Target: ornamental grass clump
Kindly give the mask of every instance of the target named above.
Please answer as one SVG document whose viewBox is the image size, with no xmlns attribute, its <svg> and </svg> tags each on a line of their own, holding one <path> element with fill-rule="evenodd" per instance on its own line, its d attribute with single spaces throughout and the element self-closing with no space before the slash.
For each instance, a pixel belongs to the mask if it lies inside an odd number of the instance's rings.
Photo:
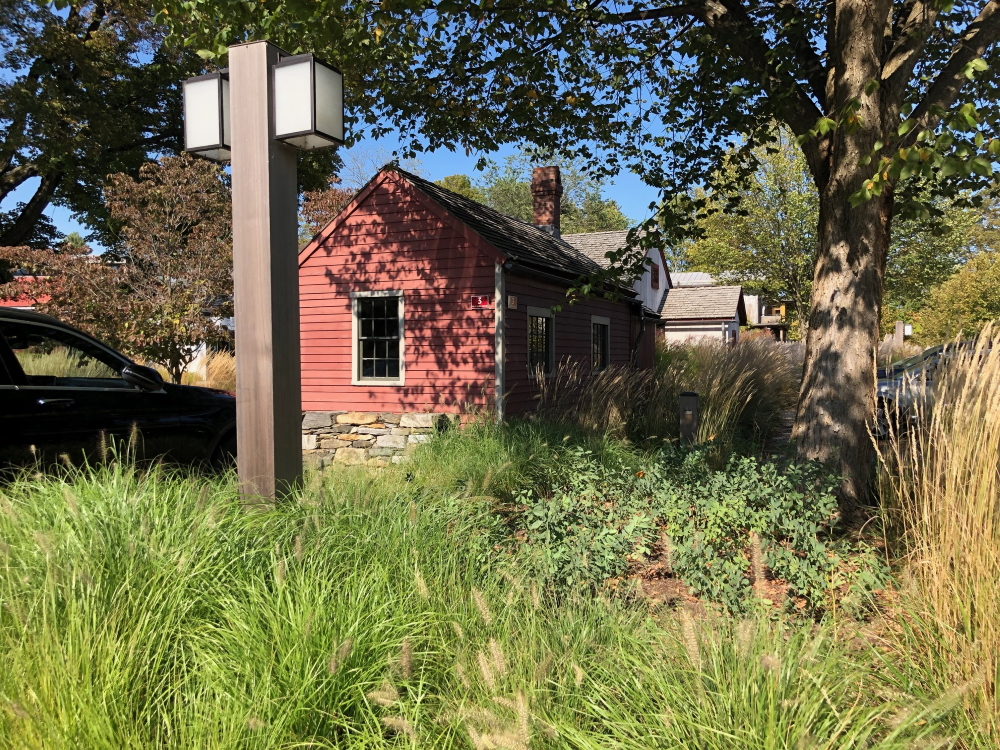
<svg viewBox="0 0 1000 750">
<path fill-rule="evenodd" d="M 589 434 L 599 434 L 641 442 L 677 438 L 679 433 L 679 394 L 683 391 L 696 391 L 700 396 L 699 442 L 716 444 L 724 457 L 735 446 L 759 451 L 780 426 L 782 412 L 794 408 L 800 374 L 786 345 L 760 339 L 743 341 L 728 346 L 709 341 L 678 345 L 658 344 L 655 367 L 643 371 L 625 367 L 610 367 L 593 374 L 583 362 L 562 363 L 550 378 L 539 378 L 538 416 L 545 421 L 571 424 Z"/>
<path fill-rule="evenodd" d="M 1000 671 L 1000 414 L 1000 328 L 986 326 L 973 347 L 958 350 L 936 369 L 933 385 L 917 384 L 914 428 L 896 433 L 881 450 L 890 521 L 901 524 L 909 585 L 907 603 L 911 611 L 899 648 L 924 673 L 941 686 L 965 685 L 965 700 L 978 707 L 978 716 L 994 740 L 1000 740 L 1000 700 L 997 675 Z"/>
</svg>

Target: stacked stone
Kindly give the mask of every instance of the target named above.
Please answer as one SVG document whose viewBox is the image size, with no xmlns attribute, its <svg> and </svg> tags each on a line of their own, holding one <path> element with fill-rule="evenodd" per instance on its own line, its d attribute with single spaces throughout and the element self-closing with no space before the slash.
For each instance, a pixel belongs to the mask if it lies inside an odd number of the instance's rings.
<svg viewBox="0 0 1000 750">
<path fill-rule="evenodd" d="M 304 413 L 302 424 L 302 446 L 305 460 L 319 467 L 333 461 L 344 463 L 378 466 L 404 462 L 417 445 L 429 440 L 439 419 L 444 416 L 432 413 L 402 413 L 314 411 Z"/>
</svg>

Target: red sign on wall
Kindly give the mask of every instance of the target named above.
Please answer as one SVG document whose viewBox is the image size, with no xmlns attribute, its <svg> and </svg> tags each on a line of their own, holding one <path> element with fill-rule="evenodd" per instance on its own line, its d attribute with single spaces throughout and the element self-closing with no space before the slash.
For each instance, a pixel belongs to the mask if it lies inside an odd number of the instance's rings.
<svg viewBox="0 0 1000 750">
<path fill-rule="evenodd" d="M 480 308 L 490 308 L 490 296 L 486 295 L 471 295 L 471 307 L 475 309 Z"/>
</svg>

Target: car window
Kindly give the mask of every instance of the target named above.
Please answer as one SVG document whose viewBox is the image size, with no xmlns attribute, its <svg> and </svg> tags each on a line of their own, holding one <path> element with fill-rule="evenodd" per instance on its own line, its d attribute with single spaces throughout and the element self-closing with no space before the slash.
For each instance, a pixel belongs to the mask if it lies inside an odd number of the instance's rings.
<svg viewBox="0 0 1000 750">
<path fill-rule="evenodd" d="M 8 344 L 25 375 L 29 386 L 48 386 L 94 388 L 131 388 L 120 376 L 119 369 L 123 363 L 90 342 L 70 332 L 53 327 L 28 323 L 0 321 L 0 333 Z"/>
</svg>

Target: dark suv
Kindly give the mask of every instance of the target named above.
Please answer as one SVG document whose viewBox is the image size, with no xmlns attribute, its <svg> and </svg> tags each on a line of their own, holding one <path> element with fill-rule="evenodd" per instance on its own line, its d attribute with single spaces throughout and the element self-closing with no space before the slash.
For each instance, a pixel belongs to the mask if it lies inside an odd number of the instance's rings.
<svg viewBox="0 0 1000 750">
<path fill-rule="evenodd" d="M 77 465 L 82 457 L 94 458 L 105 444 L 126 442 L 134 434 L 137 459 L 164 457 L 176 462 L 224 465 L 236 454 L 235 398 L 223 391 L 164 383 L 157 371 L 137 364 L 93 338 L 50 317 L 32 312 L 0 308 L 0 465 L 20 465 L 39 459 L 49 464 L 65 453 Z"/>
</svg>

